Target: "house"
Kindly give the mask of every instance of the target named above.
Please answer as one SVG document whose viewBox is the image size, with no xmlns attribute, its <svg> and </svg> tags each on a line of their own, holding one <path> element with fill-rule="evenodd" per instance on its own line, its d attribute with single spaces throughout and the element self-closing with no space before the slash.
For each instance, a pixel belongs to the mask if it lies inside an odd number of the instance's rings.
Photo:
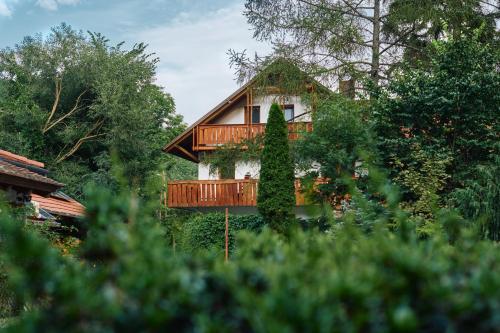
<svg viewBox="0 0 500 333">
<path fill-rule="evenodd" d="M 80 203 L 60 191 L 65 185 L 48 177 L 48 170 L 44 169 L 44 163 L 37 161 L 31 160 L 25 157 L 0 149 L 0 191 L 4 192 L 4 196 L 9 204 L 19 207 L 29 205 L 33 208 L 33 213 L 31 219 L 37 221 L 50 221 L 55 223 L 66 222 L 73 222 L 84 215 L 84 206 Z"/>
<path fill-rule="evenodd" d="M 314 108 L 314 103 L 306 104 L 298 94 L 284 94 L 281 89 L 271 86 L 264 88 L 256 84 L 255 78 L 237 90 L 216 106 L 163 148 L 164 152 L 175 155 L 198 164 L 198 180 L 181 180 L 169 181 L 167 185 L 167 206 L 173 208 L 186 208 L 204 211 L 216 210 L 227 207 L 232 207 L 232 212 L 254 212 L 256 208 L 257 191 L 260 167 L 259 162 L 237 161 L 230 175 L 222 176 L 220 172 L 211 173 L 210 164 L 201 159 L 203 155 L 211 154 L 218 149 L 227 144 L 238 144 L 264 133 L 267 119 L 271 104 L 276 102 L 281 105 L 285 118 L 288 122 L 289 136 L 290 141 L 298 138 L 303 131 L 312 131 L 311 112 Z M 300 190 L 300 182 L 297 178 L 296 185 L 296 201 L 298 215 L 308 201 Z M 304 83 L 304 91 L 311 94 L 320 89 L 327 89 L 315 82 Z"/>
</svg>

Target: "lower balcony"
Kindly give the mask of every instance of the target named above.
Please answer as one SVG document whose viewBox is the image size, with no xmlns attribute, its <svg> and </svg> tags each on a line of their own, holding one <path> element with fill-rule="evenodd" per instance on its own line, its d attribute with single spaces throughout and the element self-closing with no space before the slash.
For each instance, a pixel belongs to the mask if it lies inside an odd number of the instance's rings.
<svg viewBox="0 0 500 333">
<path fill-rule="evenodd" d="M 253 179 L 247 179 L 231 180 L 198 180 L 176 181 L 169 181 L 167 185 L 168 189 L 167 206 L 171 208 L 222 207 L 249 207 L 256 206 L 257 200 L 258 181 Z M 295 180 L 296 206 L 303 206 L 307 204 L 306 196 L 300 191 L 300 180 Z"/>
</svg>

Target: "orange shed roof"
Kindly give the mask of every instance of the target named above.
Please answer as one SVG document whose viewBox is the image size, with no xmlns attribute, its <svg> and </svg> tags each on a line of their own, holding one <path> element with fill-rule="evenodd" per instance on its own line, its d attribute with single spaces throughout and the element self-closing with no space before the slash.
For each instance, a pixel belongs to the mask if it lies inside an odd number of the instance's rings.
<svg viewBox="0 0 500 333">
<path fill-rule="evenodd" d="M 61 195 L 57 193 L 50 194 L 49 196 L 42 196 L 38 194 L 32 193 L 32 202 L 38 203 L 40 207 L 53 214 L 57 215 L 73 217 L 83 217 L 85 210 L 84 206 L 77 201 L 65 195 Z"/>
<path fill-rule="evenodd" d="M 4 158 L 4 159 L 13 161 L 33 166 L 41 168 L 44 168 L 44 163 L 38 161 L 32 160 L 20 155 L 14 154 L 10 152 L 0 149 L 0 157 Z"/>
</svg>

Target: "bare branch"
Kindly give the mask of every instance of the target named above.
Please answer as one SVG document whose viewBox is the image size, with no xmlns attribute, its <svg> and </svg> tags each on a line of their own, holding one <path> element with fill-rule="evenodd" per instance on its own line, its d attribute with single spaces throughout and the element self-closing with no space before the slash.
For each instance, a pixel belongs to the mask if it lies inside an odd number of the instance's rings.
<svg viewBox="0 0 500 333">
<path fill-rule="evenodd" d="M 361 2 L 359 2 L 356 6 L 352 6 L 352 5 L 349 1 L 345 0 L 342 0 L 343 3 L 347 6 L 355 13 L 360 17 L 365 19 L 371 22 L 373 22 L 374 18 L 372 17 L 370 17 L 360 12 L 358 9 L 361 9 L 358 7 Z"/>
<path fill-rule="evenodd" d="M 355 12 L 352 12 L 344 10 L 339 7 L 328 7 L 318 4 L 310 2 L 312 1 L 304 0 L 298 0 L 298 1 L 311 6 L 325 10 L 329 10 L 337 12 L 346 15 L 357 18 L 361 18 L 366 19 L 371 21 L 373 19 L 365 15 L 361 15 Z"/>
<path fill-rule="evenodd" d="M 42 132 L 44 134 L 52 128 L 63 120 L 82 108 L 79 104 L 82 97 L 87 91 L 88 90 L 84 90 L 77 98 L 75 104 L 71 110 L 67 113 L 49 125 L 47 122 Z"/>
<path fill-rule="evenodd" d="M 62 153 L 64 149 L 57 155 L 55 163 L 57 164 L 63 161 L 74 154 L 81 146 L 84 142 L 94 139 L 101 136 L 105 135 L 107 133 L 99 133 L 93 134 L 94 131 L 99 131 L 99 130 L 102 126 L 104 122 L 104 120 L 99 120 L 85 135 L 84 137 L 80 138 L 72 148 L 67 152 L 63 154 L 64 153 Z"/>
<path fill-rule="evenodd" d="M 394 41 L 393 42 L 389 42 L 381 41 L 381 43 L 388 45 L 388 46 L 381 50 L 379 54 L 381 55 L 387 51 L 391 48 L 395 46 L 400 46 L 412 48 L 408 45 L 404 45 L 400 43 L 401 41 L 414 31 L 415 31 L 415 26 L 412 26 L 409 30 L 400 36 Z"/>
<path fill-rule="evenodd" d="M 44 133 L 46 128 L 49 124 L 57 109 L 60 99 L 61 92 L 62 88 L 62 80 L 57 78 L 55 80 L 55 99 L 48 117 L 43 129 Z"/>
</svg>

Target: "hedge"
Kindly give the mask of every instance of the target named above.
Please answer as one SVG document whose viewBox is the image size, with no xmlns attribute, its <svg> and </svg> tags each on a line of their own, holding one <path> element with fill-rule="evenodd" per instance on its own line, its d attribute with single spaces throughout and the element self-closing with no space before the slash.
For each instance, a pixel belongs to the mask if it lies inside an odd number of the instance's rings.
<svg viewBox="0 0 500 333">
<path fill-rule="evenodd" d="M 453 237 L 445 233 L 421 241 L 410 229 L 394 233 L 380 224 L 367 235 L 347 221 L 333 233 L 295 230 L 286 239 L 265 227 L 261 233 L 239 232 L 238 247 L 227 263 L 210 251 L 201 251 L 195 255 L 172 251 L 165 243 L 164 232 L 152 218 L 153 214 L 125 197 L 104 192 L 98 195 L 91 193 L 88 208 L 89 236 L 82 246 L 80 260 L 62 256 L 44 240 L 22 228 L 0 211 L 0 231 L 4 243 L 7 269 L 19 304 L 33 304 L 6 328 L 12 332 L 28 332 L 40 328 L 53 332 L 145 332 L 164 331 L 187 332 L 481 332 L 497 332 L 500 325 L 500 251 L 497 243 L 479 240 L 470 230 L 454 228 Z"/>
<path fill-rule="evenodd" d="M 207 214 L 196 214 L 189 218 L 182 227 L 179 247 L 183 250 L 189 252 L 195 252 L 210 249 L 214 249 L 223 254 L 225 247 L 225 213 L 209 213 Z M 255 215 L 235 215 L 229 214 L 229 248 L 230 252 L 234 252 L 236 238 L 235 236 L 238 231 L 245 230 L 256 232 L 260 232 L 264 225 L 262 217 Z"/>
</svg>

